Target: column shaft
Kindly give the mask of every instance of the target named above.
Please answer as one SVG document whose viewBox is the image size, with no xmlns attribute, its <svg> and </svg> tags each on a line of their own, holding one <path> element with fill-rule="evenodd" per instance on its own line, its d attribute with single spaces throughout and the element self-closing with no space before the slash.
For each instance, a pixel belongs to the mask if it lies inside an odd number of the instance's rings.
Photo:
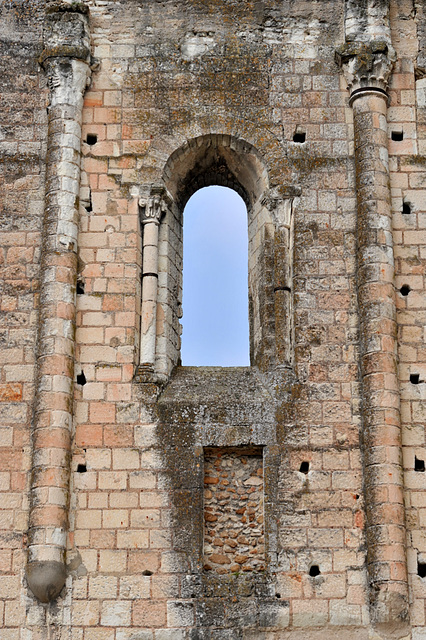
<svg viewBox="0 0 426 640">
<path fill-rule="evenodd" d="M 64 585 L 66 577 L 65 562 L 66 537 L 68 525 L 69 487 L 73 409 L 73 394 L 77 261 L 78 199 L 80 187 L 80 157 L 83 96 L 90 72 L 89 63 L 87 17 L 68 5 L 49 15 L 47 27 L 52 26 L 52 41 L 55 46 L 49 49 L 49 38 L 42 58 L 51 91 L 48 124 L 45 212 L 43 224 L 40 287 L 39 329 L 36 359 L 36 386 L 33 431 L 33 450 L 28 542 L 27 580 L 32 591 L 41 602 L 48 602 L 56 598 Z M 77 35 L 76 46 L 67 46 L 64 56 L 57 57 L 57 35 L 59 31 L 66 39 L 68 31 Z M 69 11 L 70 19 L 62 18 Z M 84 60 L 74 56 L 85 55 Z"/>
<path fill-rule="evenodd" d="M 158 282 L 158 245 L 159 223 L 156 219 L 145 219 L 143 226 L 143 255 L 142 278 L 141 347 L 140 364 L 153 368 L 155 364 L 156 342 L 156 328 L 157 306 Z"/>
<path fill-rule="evenodd" d="M 405 524 L 401 446 L 400 400 L 397 370 L 396 314 L 394 296 L 394 268 L 387 141 L 387 95 L 379 90 L 366 90 L 353 96 L 356 178 L 358 209 L 357 232 L 357 279 L 360 322 L 360 356 L 362 383 L 363 441 L 367 526 L 368 569 L 371 589 L 371 611 L 373 623 L 385 627 L 405 622 L 408 612 L 408 595 L 405 538 Z"/>
</svg>

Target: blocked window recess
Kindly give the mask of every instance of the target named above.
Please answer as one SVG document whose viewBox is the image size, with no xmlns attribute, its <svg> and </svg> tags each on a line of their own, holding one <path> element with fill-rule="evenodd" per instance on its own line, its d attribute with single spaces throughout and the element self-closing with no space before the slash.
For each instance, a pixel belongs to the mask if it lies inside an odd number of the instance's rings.
<svg viewBox="0 0 426 640">
<path fill-rule="evenodd" d="M 264 510 L 263 452 L 261 446 L 251 448 L 206 448 L 204 454 L 204 570 L 211 573 L 224 574 L 243 572 L 259 572 L 265 570 Z"/>
</svg>

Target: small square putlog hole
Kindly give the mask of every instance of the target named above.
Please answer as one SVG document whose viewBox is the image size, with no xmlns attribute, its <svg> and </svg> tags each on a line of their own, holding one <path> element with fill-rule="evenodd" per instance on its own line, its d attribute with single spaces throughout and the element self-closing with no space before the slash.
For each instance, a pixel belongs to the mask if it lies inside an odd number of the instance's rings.
<svg viewBox="0 0 426 640">
<path fill-rule="evenodd" d="M 88 133 L 86 139 L 86 143 L 90 146 L 92 146 L 96 144 L 98 139 L 97 134 L 92 134 Z"/>
<path fill-rule="evenodd" d="M 418 560 L 418 566 L 417 571 L 418 575 L 422 578 L 426 577 L 426 564 L 424 561 Z"/>
<path fill-rule="evenodd" d="M 421 459 L 420 459 L 415 456 L 415 460 L 414 469 L 416 472 L 425 472 L 425 461 Z"/>
<path fill-rule="evenodd" d="M 297 143 L 302 144 L 306 141 L 306 133 L 302 132 L 296 132 L 293 137 L 293 142 Z"/>
<path fill-rule="evenodd" d="M 263 457 L 261 448 L 206 448 L 204 454 L 204 570 L 218 574 L 226 574 L 238 572 L 253 572 L 265 570 Z"/>
</svg>

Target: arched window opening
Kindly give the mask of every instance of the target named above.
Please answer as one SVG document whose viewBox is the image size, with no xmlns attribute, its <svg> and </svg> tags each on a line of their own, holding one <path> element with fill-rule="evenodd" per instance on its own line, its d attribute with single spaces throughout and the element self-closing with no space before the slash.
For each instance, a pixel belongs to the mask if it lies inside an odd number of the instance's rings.
<svg viewBox="0 0 426 640">
<path fill-rule="evenodd" d="M 226 187 L 210 186 L 198 190 L 187 203 L 184 212 L 183 247 L 183 327 L 181 357 L 184 366 L 249 366 L 248 276 L 248 250 L 247 211 L 245 203 L 235 191 Z"/>
<path fill-rule="evenodd" d="M 253 366 L 264 372 L 277 368 L 292 367 L 293 355 L 292 298 L 293 200 L 300 192 L 292 187 L 271 187 L 263 157 L 249 142 L 225 134 L 208 134 L 187 141 L 170 155 L 159 183 L 139 186 L 142 256 L 140 362 L 136 376 L 137 381 L 167 383 L 175 367 L 180 364 L 199 366 Z M 203 215 L 203 231 L 196 241 L 196 253 L 208 266 L 205 241 L 219 236 L 220 241 L 207 270 L 209 277 L 214 275 L 220 291 L 219 300 L 214 301 L 212 284 L 199 266 L 189 267 L 189 232 L 185 230 L 185 268 L 184 301 L 182 300 L 183 278 L 183 212 L 191 197 L 200 198 L 205 187 L 208 202 L 195 217 L 200 220 Z M 241 230 L 237 237 L 243 244 L 244 255 L 238 269 L 232 261 L 226 266 L 222 250 L 230 244 L 231 234 L 226 224 L 236 220 L 235 204 L 227 209 L 224 218 L 220 218 L 223 208 L 213 204 L 212 187 L 232 188 L 231 197 L 236 198 L 244 213 L 240 216 Z M 194 300 L 197 312 L 205 310 L 205 315 L 191 327 L 189 299 Z M 244 274 L 235 292 L 226 298 L 233 277 L 242 269 Z M 199 280 L 192 294 L 188 274 L 191 270 Z M 235 310 L 243 313 L 245 317 L 236 323 L 237 330 L 232 333 Z M 204 337 L 196 343 L 196 326 L 207 329 Z M 239 255 L 234 242 L 229 257 L 234 258 Z M 240 354 L 233 349 L 237 344 L 244 345 Z M 190 219 L 190 204 L 185 213 L 185 220 Z M 203 354 L 204 347 L 213 347 L 208 355 Z M 194 344 L 191 355 L 188 340 Z M 245 209 L 236 194 L 241 196 Z M 225 319 L 221 329 L 220 318 Z M 213 227 L 206 226 L 209 219 Z"/>
</svg>

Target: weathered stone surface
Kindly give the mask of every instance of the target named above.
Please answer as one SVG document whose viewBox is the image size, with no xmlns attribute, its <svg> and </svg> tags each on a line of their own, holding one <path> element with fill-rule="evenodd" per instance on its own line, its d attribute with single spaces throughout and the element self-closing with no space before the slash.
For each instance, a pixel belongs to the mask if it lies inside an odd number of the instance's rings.
<svg viewBox="0 0 426 640">
<path fill-rule="evenodd" d="M 221 574 L 236 571 L 261 571 L 265 569 L 263 514 L 263 460 L 261 451 L 256 454 L 251 450 L 245 453 L 241 450 L 236 452 L 220 449 L 214 450 L 206 450 L 204 461 L 205 478 L 204 503 L 204 568 Z M 239 565 L 236 570 L 235 564 Z"/>
<path fill-rule="evenodd" d="M 7 640 L 62 640 L 313 640 L 422 639 L 426 633 L 424 580 L 426 553 L 425 329 L 425 5 L 421 0 L 255 0 L 126 1 L 4 0 L 0 7 L 0 638 Z M 214 184 L 236 189 L 247 205 L 249 248 L 250 368 L 180 368 L 183 242 L 182 217 L 186 201 L 197 189 Z M 157 238 L 140 227 L 162 197 Z M 219 474 L 241 466 L 244 455 L 254 463 L 241 483 Z M 141 339 L 141 316 L 149 334 L 148 357 Z M 262 563 L 253 563 L 254 550 L 261 549 Z"/>
</svg>

